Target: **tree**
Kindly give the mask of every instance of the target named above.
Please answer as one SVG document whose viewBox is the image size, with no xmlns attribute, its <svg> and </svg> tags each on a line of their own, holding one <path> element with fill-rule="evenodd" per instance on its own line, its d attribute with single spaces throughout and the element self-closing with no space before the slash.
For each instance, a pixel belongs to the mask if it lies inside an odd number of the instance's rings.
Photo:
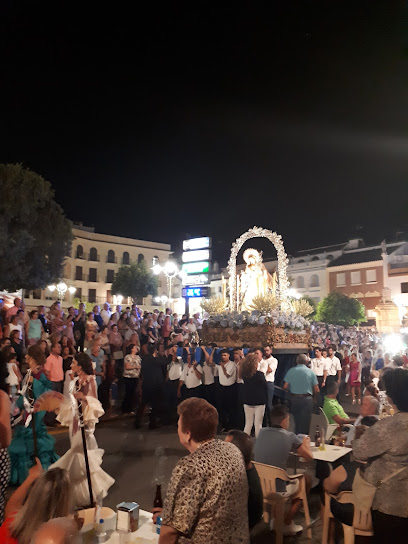
<svg viewBox="0 0 408 544">
<path fill-rule="evenodd" d="M 54 192 L 50 183 L 40 175 L 18 164 L 0 164 L 0 184 L 1 188 L 0 209 L 0 289 L 14 291 L 21 288 L 28 289 L 43 288 L 61 278 L 65 257 L 70 253 L 73 236 L 71 222 L 66 218 L 62 209 L 54 200 Z"/>
<path fill-rule="evenodd" d="M 158 284 L 157 277 L 152 274 L 146 267 L 144 260 L 139 263 L 133 263 L 129 265 L 122 265 L 114 276 L 114 280 L 112 284 L 112 294 L 119 294 L 125 297 L 131 297 L 134 301 L 139 298 L 157 294 L 157 288 Z"/>
<path fill-rule="evenodd" d="M 316 320 L 323 322 L 339 325 L 349 326 L 366 320 L 365 312 L 365 308 L 358 300 L 337 292 L 333 292 L 323 299 L 318 305 L 316 315 Z"/>
</svg>

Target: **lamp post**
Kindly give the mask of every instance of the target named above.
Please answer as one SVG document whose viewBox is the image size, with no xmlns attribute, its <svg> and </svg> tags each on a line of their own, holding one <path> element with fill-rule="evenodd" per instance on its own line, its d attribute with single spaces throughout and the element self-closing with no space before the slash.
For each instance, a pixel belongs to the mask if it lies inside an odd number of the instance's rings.
<svg viewBox="0 0 408 544">
<path fill-rule="evenodd" d="M 52 292 L 56 291 L 57 289 L 59 300 L 63 300 L 67 291 L 72 295 L 76 292 L 76 288 L 72 286 L 68 287 L 66 283 L 65 282 L 61 282 L 57 284 L 52 284 L 48 286 L 48 289 Z"/>
<path fill-rule="evenodd" d="M 173 261 L 168 261 L 162 266 L 157 263 L 151 269 L 155 275 L 159 275 L 160 273 L 164 273 L 167 279 L 168 291 L 169 295 L 168 300 L 172 300 L 172 283 L 174 278 L 181 273 L 180 269 L 179 269 L 177 264 Z"/>
<path fill-rule="evenodd" d="M 164 306 L 169 299 L 168 298 L 166 295 L 162 295 L 160 296 L 156 296 L 155 298 L 155 302 L 160 303 Z"/>
</svg>

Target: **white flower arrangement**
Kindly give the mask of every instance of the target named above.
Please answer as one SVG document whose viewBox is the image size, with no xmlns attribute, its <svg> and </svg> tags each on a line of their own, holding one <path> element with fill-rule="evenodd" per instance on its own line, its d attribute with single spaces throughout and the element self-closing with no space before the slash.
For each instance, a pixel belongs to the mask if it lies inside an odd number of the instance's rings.
<svg viewBox="0 0 408 544">
<path fill-rule="evenodd" d="M 310 327 L 309 321 L 305 318 L 292 312 L 284 312 L 280 310 L 274 310 L 271 312 L 265 313 L 255 310 L 251 312 L 224 312 L 220 314 L 212 316 L 208 321 L 208 325 L 242 329 L 245 326 L 250 326 L 268 324 L 273 324 L 277 327 L 290 330 L 301 331 Z"/>
</svg>

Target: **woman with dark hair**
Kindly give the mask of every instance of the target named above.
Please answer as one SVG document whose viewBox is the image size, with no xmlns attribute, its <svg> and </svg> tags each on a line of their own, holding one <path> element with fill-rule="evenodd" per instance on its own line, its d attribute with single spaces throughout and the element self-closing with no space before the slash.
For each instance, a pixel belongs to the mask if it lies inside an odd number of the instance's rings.
<svg viewBox="0 0 408 544">
<path fill-rule="evenodd" d="M 11 442 L 10 404 L 10 399 L 7 390 L 8 386 L 6 380 L 8 376 L 7 365 L 3 360 L 0 363 L 0 526 L 4 520 L 5 496 L 10 477 L 11 466 L 8 448 Z"/>
<path fill-rule="evenodd" d="M 249 542 L 248 512 L 248 486 L 246 472 L 242 454 L 235 445 L 215 439 L 218 422 L 218 414 L 216 409 L 204 399 L 190 398 L 181 403 L 178 408 L 179 419 L 178 424 L 178 434 L 180 442 L 188 451 L 188 455 L 179 460 L 172 474 L 168 487 L 162 515 L 160 542 L 193 542 L 197 544 L 205 544 L 214 543 L 245 544 Z"/>
<path fill-rule="evenodd" d="M 364 479 L 371 484 L 378 487 L 372 505 L 372 516 L 374 531 L 374 540 L 376 544 L 383 543 L 391 539 L 394 544 L 406 544 L 408 531 L 408 479 L 408 371 L 401 368 L 390 370 L 384 374 L 383 380 L 388 398 L 395 411 L 395 415 L 381 420 L 372 427 L 366 430 L 362 436 L 353 442 L 353 455 L 356 460 L 367 464 L 364 473 Z M 382 483 L 385 477 L 391 477 L 387 482 Z"/>
<path fill-rule="evenodd" d="M 27 478 L 29 469 L 35 463 L 32 418 L 35 418 L 35 429 L 37 441 L 37 454 L 42 466 L 46 469 L 59 458 L 54 449 L 55 439 L 48 434 L 43 420 L 46 412 L 42 411 L 32 414 L 32 408 L 35 401 L 41 394 L 51 390 L 51 384 L 42 371 L 46 360 L 44 353 L 38 345 L 33 345 L 28 348 L 26 358 L 29 368 L 21 386 L 21 394 L 16 403 L 20 410 L 25 411 L 22 423 L 15 427 L 12 441 L 9 448 L 12 467 L 10 483 L 14 485 L 19 485 Z"/>
<path fill-rule="evenodd" d="M 18 330 L 15 330 L 10 333 L 10 345 L 14 348 L 17 358 L 18 361 L 20 365 L 23 363 L 24 357 L 24 350 L 20 334 Z"/>
<path fill-rule="evenodd" d="M 114 481 L 101 467 L 104 450 L 99 449 L 94 434 L 95 426 L 99 418 L 105 413 L 97 396 L 97 390 L 92 361 L 86 353 L 79 353 L 74 358 L 71 365 L 71 382 L 69 388 L 69 396 L 61 406 L 57 418 L 62 425 L 69 426 L 69 431 L 71 447 L 51 468 L 62 468 L 68 471 L 71 481 L 75 507 L 89 505 L 90 501 L 85 464 L 82 439 L 79 425 L 80 411 L 82 411 L 85 430 L 94 499 L 99 496 L 106 497 L 108 489 L 113 485 Z"/>
<path fill-rule="evenodd" d="M 139 347 L 134 344 L 130 344 L 126 349 L 126 355 L 124 361 L 124 369 L 123 373 L 125 389 L 125 393 L 122 408 L 122 413 L 128 413 L 132 412 L 132 406 L 134 395 L 136 390 L 141 369 L 141 360 L 139 354 Z"/>
<path fill-rule="evenodd" d="M 241 376 L 244 382 L 243 395 L 245 418 L 245 426 L 244 431 L 250 436 L 253 426 L 255 429 L 255 437 L 257 437 L 261 429 L 267 401 L 267 385 L 264 373 L 258 370 L 259 359 L 256 353 L 249 353 L 242 363 Z"/>
</svg>

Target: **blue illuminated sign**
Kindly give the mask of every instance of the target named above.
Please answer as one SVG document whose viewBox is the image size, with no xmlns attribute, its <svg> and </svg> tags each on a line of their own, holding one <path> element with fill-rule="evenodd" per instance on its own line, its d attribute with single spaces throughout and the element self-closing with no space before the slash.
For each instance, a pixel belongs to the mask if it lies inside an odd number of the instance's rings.
<svg viewBox="0 0 408 544">
<path fill-rule="evenodd" d="M 207 297 L 208 295 L 208 287 L 206 286 L 204 287 L 189 287 L 183 288 L 182 296 L 186 298 L 196 298 Z"/>
</svg>

